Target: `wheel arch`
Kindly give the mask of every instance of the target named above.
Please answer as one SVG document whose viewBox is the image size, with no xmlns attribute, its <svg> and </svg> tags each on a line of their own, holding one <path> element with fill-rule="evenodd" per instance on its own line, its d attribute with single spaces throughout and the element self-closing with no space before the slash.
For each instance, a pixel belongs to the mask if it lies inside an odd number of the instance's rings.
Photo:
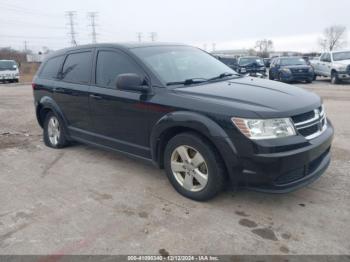
<svg viewBox="0 0 350 262">
<path fill-rule="evenodd" d="M 185 132 L 193 132 L 201 136 L 210 142 L 212 146 L 216 149 L 224 163 L 227 173 L 231 180 L 236 178 L 232 167 L 238 164 L 237 153 L 236 149 L 226 133 L 216 122 L 204 115 L 197 113 L 185 111 L 173 112 L 162 117 L 153 128 L 151 134 L 151 150 L 152 158 L 158 167 L 163 168 L 164 166 L 164 153 L 166 145 L 170 139 L 178 134 Z M 223 156 L 230 156 L 229 158 Z"/>
<path fill-rule="evenodd" d="M 45 96 L 41 98 L 36 107 L 36 114 L 37 120 L 40 126 L 43 128 L 45 118 L 48 112 L 52 111 L 58 115 L 64 122 L 65 126 L 67 126 L 67 122 L 66 119 L 63 114 L 56 102 L 50 97 L 46 96 Z"/>
</svg>

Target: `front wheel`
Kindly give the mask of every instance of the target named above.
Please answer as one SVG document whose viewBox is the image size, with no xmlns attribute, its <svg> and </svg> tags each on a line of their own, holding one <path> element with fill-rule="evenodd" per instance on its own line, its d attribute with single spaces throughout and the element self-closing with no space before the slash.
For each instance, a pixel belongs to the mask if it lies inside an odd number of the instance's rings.
<svg viewBox="0 0 350 262">
<path fill-rule="evenodd" d="M 334 84 L 339 84 L 340 82 L 340 78 L 339 80 L 338 73 L 334 71 L 331 73 L 331 83 Z"/>
<path fill-rule="evenodd" d="M 207 140 L 196 134 L 188 132 L 180 134 L 171 139 L 168 143 L 165 150 L 165 169 L 169 180 L 175 189 L 184 196 L 194 200 L 201 201 L 209 200 L 217 195 L 222 190 L 225 183 L 225 170 L 221 158 L 216 150 Z"/>
</svg>

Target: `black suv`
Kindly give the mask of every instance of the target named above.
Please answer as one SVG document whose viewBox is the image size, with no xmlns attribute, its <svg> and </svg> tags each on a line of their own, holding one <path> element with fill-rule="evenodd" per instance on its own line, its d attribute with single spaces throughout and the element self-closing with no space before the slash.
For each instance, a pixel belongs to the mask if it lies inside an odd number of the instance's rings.
<svg viewBox="0 0 350 262">
<path fill-rule="evenodd" d="M 205 200 L 214 197 L 226 185 L 241 186 L 269 192 L 286 192 L 303 186 L 315 180 L 325 171 L 330 162 L 330 150 L 333 133 L 333 127 L 327 119 L 320 97 L 297 87 L 272 81 L 241 76 L 211 55 L 194 47 L 172 44 L 97 44 L 66 49 L 52 54 L 42 65 L 33 81 L 36 114 L 39 123 L 43 128 L 45 145 L 54 148 L 62 148 L 72 141 L 78 141 L 123 153 L 152 162 L 165 170 L 170 181 L 177 191 L 187 197 L 197 200 Z"/>
<path fill-rule="evenodd" d="M 245 57 L 240 57 L 237 62 L 235 70 L 239 73 L 242 74 L 248 74 L 253 75 L 259 73 L 265 75 L 266 75 L 266 67 L 264 62 L 262 58 L 254 56 L 243 56 Z"/>
</svg>

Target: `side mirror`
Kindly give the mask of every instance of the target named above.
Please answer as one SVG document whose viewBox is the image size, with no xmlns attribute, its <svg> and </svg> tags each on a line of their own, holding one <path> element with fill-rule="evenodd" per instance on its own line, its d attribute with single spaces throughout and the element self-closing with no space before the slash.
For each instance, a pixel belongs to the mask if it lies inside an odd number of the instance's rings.
<svg viewBox="0 0 350 262">
<path fill-rule="evenodd" d="M 149 89 L 149 87 L 143 85 L 143 80 L 139 75 L 132 73 L 129 73 L 125 74 L 119 74 L 116 80 L 116 85 L 117 89 L 123 90 L 136 91 L 143 92 L 147 92 Z"/>
</svg>

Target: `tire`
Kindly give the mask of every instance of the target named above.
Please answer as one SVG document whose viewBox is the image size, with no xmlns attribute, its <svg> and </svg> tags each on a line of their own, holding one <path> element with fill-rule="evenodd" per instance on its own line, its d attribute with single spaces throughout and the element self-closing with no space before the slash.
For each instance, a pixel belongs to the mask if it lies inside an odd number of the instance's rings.
<svg viewBox="0 0 350 262">
<path fill-rule="evenodd" d="M 66 137 L 66 134 L 64 124 L 61 118 L 51 111 L 49 112 L 48 112 L 45 118 L 44 124 L 44 128 L 43 132 L 44 142 L 46 146 L 57 149 L 62 148 L 68 145 L 68 141 Z"/>
<path fill-rule="evenodd" d="M 331 74 L 331 83 L 335 85 L 335 84 L 339 84 L 340 82 L 340 80 L 339 80 L 337 72 L 333 71 Z"/>
<path fill-rule="evenodd" d="M 283 82 L 284 82 L 282 79 L 281 75 L 282 75 L 281 71 L 279 74 L 278 72 L 278 81 Z"/>
<path fill-rule="evenodd" d="M 312 80 L 306 80 L 307 85 L 308 84 L 312 83 Z"/>
<path fill-rule="evenodd" d="M 178 193 L 186 197 L 198 201 L 205 201 L 213 198 L 220 192 L 221 192 L 225 184 L 226 178 L 225 168 L 217 150 L 204 138 L 195 133 L 189 132 L 177 135 L 170 140 L 167 145 L 165 150 L 164 163 L 166 173 L 170 182 Z"/>
<path fill-rule="evenodd" d="M 269 74 L 269 80 L 274 80 L 274 78 L 270 69 Z"/>
<path fill-rule="evenodd" d="M 314 73 L 313 81 L 316 81 L 317 79 L 317 75 L 315 74 Z"/>
</svg>

